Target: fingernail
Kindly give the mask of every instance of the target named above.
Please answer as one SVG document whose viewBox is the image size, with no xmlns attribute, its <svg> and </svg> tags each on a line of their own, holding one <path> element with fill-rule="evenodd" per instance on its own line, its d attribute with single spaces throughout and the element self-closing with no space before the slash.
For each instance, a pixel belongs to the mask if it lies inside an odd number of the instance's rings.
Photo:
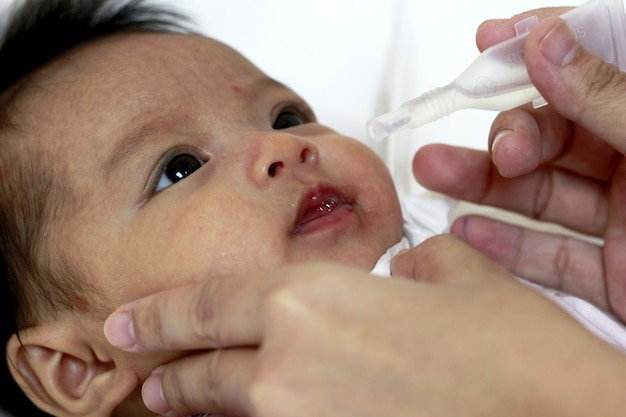
<svg viewBox="0 0 626 417">
<path fill-rule="evenodd" d="M 495 136 L 492 143 L 491 147 L 491 151 L 493 155 L 495 155 L 497 146 L 502 140 L 504 138 L 513 132 L 513 130 L 509 129 L 503 129 L 499 131 L 498 131 Z"/>
<path fill-rule="evenodd" d="M 466 233 L 468 218 L 464 216 L 462 216 L 455 220 L 452 225 L 450 231 L 451 233 L 464 240 L 468 240 L 466 238 Z"/>
<path fill-rule="evenodd" d="M 545 58 L 554 65 L 561 67 L 567 66 L 573 59 L 580 47 L 573 33 L 567 25 L 565 21 L 559 19 L 558 23 L 546 34 L 540 42 L 540 49 Z"/>
<path fill-rule="evenodd" d="M 467 230 L 468 218 L 466 217 L 465 216 L 462 220 L 462 226 L 460 231 L 461 233 L 456 236 L 458 236 L 464 240 L 467 240 Z"/>
<path fill-rule="evenodd" d="M 153 412 L 159 415 L 168 416 L 170 411 L 169 407 L 165 399 L 162 388 L 161 375 L 153 373 L 144 383 L 142 387 L 142 397 L 146 407 Z"/>
<path fill-rule="evenodd" d="M 104 327 L 105 336 L 111 344 L 122 349 L 130 350 L 136 346 L 136 341 L 133 322 L 131 314 L 125 311 L 117 312 L 111 315 L 107 320 Z"/>
</svg>

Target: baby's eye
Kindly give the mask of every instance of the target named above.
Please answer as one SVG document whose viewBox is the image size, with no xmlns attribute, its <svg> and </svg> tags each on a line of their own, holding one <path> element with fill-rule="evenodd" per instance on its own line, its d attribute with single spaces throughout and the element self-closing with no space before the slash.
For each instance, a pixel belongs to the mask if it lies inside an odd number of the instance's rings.
<svg viewBox="0 0 626 417">
<path fill-rule="evenodd" d="M 163 164 L 162 173 L 161 173 L 154 191 L 156 193 L 174 184 L 190 175 L 200 168 L 205 162 L 192 155 L 182 153 L 184 154 L 179 154 L 170 159 Z"/>
<path fill-rule="evenodd" d="M 273 125 L 273 129 L 277 130 L 286 129 L 291 127 L 305 124 L 306 122 L 303 117 L 300 116 L 292 112 L 286 111 L 279 114 L 275 121 Z"/>
</svg>

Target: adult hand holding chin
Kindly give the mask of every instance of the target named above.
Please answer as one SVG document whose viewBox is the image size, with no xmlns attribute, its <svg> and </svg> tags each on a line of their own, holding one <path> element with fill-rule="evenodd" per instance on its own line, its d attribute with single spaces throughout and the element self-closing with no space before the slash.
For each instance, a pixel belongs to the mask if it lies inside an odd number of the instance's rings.
<svg viewBox="0 0 626 417">
<path fill-rule="evenodd" d="M 618 378 L 626 374 L 626 368 L 611 360 L 616 352 L 599 342 L 556 306 L 532 290 L 511 279 L 507 271 L 450 234 L 433 238 L 394 261 L 394 271 L 420 281 L 376 278 L 360 270 L 329 264 L 305 264 L 285 267 L 265 273 L 213 278 L 207 281 L 156 294 L 121 307 L 108 320 L 104 331 L 112 343 L 133 352 L 168 350 L 185 350 L 191 354 L 162 366 L 143 385 L 143 398 L 151 410 L 164 416 L 178 416 L 204 412 L 250 417 L 313 416 L 328 415 L 362 417 L 383 415 L 406 416 L 452 415 L 477 416 L 500 416 L 516 409 L 522 416 L 542 415 L 560 405 L 551 402 L 564 395 L 577 401 L 564 403 L 566 416 L 585 415 L 597 411 L 597 389 L 610 398 L 603 383 L 595 383 L 579 392 L 575 382 L 593 366 L 612 366 Z M 621 390 L 616 398 L 603 404 L 603 409 L 610 410 L 622 399 Z M 415 261 L 423 266 L 417 270 L 411 268 Z M 565 367 L 569 383 L 562 382 Z"/>
</svg>

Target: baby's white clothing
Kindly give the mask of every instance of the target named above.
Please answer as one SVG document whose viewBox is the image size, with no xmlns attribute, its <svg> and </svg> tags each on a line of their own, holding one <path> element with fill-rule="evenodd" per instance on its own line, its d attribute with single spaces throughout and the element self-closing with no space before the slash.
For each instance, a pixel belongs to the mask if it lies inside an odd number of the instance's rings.
<svg viewBox="0 0 626 417">
<path fill-rule="evenodd" d="M 373 274 L 385 277 L 390 277 L 390 259 L 401 250 L 416 246 L 427 238 L 434 235 L 448 232 L 450 224 L 450 212 L 457 202 L 444 196 L 432 193 L 422 193 L 414 196 L 401 198 L 404 226 L 404 236 L 402 240 L 388 250 L 378 261 L 372 270 Z M 626 353 L 626 326 L 610 314 L 582 299 L 565 293 L 520 279 L 520 281 L 538 290 L 561 307 L 570 314 L 595 335 Z"/>
</svg>

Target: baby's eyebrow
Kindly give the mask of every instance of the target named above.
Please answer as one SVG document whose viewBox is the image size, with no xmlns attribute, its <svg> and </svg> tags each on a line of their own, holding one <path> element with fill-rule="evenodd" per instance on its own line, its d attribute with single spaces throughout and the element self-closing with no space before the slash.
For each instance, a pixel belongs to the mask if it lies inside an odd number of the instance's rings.
<svg viewBox="0 0 626 417">
<path fill-rule="evenodd" d="M 110 156 L 104 165 L 106 174 L 107 173 L 115 172 L 118 167 L 131 158 L 131 157 L 138 149 L 142 148 L 143 144 L 147 141 L 150 135 L 158 130 L 157 126 L 162 125 L 162 121 L 157 120 L 147 123 L 132 131 L 117 142 Z"/>
<path fill-rule="evenodd" d="M 119 167 L 131 159 L 133 155 L 146 146 L 146 142 L 149 142 L 152 136 L 166 132 L 171 132 L 177 128 L 182 123 L 191 119 L 194 111 L 190 105 L 182 105 L 160 111 L 141 121 L 130 122 L 128 128 L 117 138 L 110 154 L 104 163 L 103 168 L 107 176 L 119 169 Z"/>
</svg>

